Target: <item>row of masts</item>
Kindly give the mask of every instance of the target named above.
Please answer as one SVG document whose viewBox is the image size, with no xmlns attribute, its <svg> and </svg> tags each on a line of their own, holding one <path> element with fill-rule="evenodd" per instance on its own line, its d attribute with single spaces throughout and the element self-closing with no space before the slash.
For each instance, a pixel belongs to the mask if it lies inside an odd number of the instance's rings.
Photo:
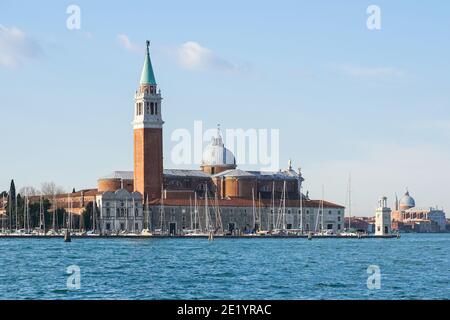
<svg viewBox="0 0 450 320">
<path fill-rule="evenodd" d="M 284 181 L 278 208 L 276 210 L 275 199 L 275 181 L 272 186 L 271 210 L 268 210 L 267 223 L 264 230 L 262 223 L 261 194 L 258 194 L 258 207 L 256 203 L 255 191 L 252 187 L 252 213 L 253 221 L 251 229 L 246 231 L 251 233 L 266 232 L 287 232 L 286 205 L 287 196 L 286 187 L 286 181 Z M 190 229 L 186 232 L 194 234 L 200 234 L 205 232 L 224 233 L 219 202 L 217 193 L 215 193 L 214 200 L 211 206 L 214 213 L 214 219 L 212 218 L 209 206 L 208 187 L 206 183 L 205 187 L 204 204 L 204 226 L 199 212 L 197 192 L 194 193 L 194 203 L 191 197 L 189 202 L 190 224 Z M 19 228 L 19 217 L 17 213 L 17 197 L 15 200 L 15 221 L 15 230 L 12 225 L 11 216 L 12 209 L 9 205 L 9 230 L 13 230 L 17 231 L 21 229 L 28 233 L 32 230 L 32 226 L 30 222 L 29 199 L 25 196 L 25 201 L 23 217 L 23 228 Z M 71 232 L 74 231 L 74 224 L 73 203 L 69 193 L 67 199 L 67 210 L 64 210 L 63 227 Z M 309 231 L 319 232 L 324 230 L 324 188 L 322 185 L 322 198 L 315 216 L 314 229 Z M 160 207 L 159 228 L 155 228 L 156 233 L 163 234 L 170 230 L 165 230 L 165 218 L 164 197 L 162 192 Z M 301 184 L 299 184 L 299 207 L 297 221 L 299 221 L 299 226 L 298 230 L 303 233 L 304 229 L 303 197 L 301 190 Z M 39 223 L 38 232 L 45 233 L 46 227 L 43 198 L 40 195 L 39 212 Z M 49 231 L 56 232 L 58 228 L 57 213 L 58 207 L 55 195 L 53 201 L 52 227 Z M 100 229 L 98 224 L 96 201 L 93 201 L 92 208 L 92 228 L 91 232 L 95 233 Z M 150 230 L 151 226 L 149 212 L 149 202 L 147 197 L 145 204 L 143 229 Z M 350 230 L 351 206 L 351 178 L 349 177 L 348 193 L 349 215 L 349 228 Z M 132 232 L 138 232 L 135 228 L 135 212 L 136 206 L 133 198 L 132 213 Z M 125 230 L 129 230 L 128 200 L 126 200 L 126 214 L 125 221 L 126 225 Z M 117 211 L 117 205 L 115 201 L 114 228 L 116 227 Z M 2 218 L 2 232 L 5 232 L 4 220 Z M 79 231 L 81 231 L 83 222 L 79 222 Z M 4 199 L 2 204 L 6 205 Z"/>
<path fill-rule="evenodd" d="M 39 201 L 39 220 L 37 225 L 33 225 L 30 213 L 30 203 L 28 195 L 24 197 L 23 216 L 23 223 L 19 223 L 19 218 L 17 196 L 15 200 L 15 225 L 12 224 L 12 206 L 9 206 L 8 217 L 9 227 L 5 227 L 5 219 L 1 219 L 1 229 L 2 233 L 20 233 L 47 234 L 45 233 L 55 234 L 59 227 L 58 220 L 58 207 L 55 194 L 53 197 L 51 224 L 50 230 L 46 224 L 44 204 L 43 196 L 41 194 Z M 74 231 L 74 225 L 73 202 L 69 194 L 67 200 L 67 210 L 64 210 L 62 229 Z M 93 205 L 93 228 L 95 229 L 97 225 L 96 210 L 96 204 L 94 200 Z M 80 214 L 80 222 L 79 229 L 82 229 L 82 217 Z M 5 199 L 3 196 L 3 208 L 5 212 Z"/>
</svg>

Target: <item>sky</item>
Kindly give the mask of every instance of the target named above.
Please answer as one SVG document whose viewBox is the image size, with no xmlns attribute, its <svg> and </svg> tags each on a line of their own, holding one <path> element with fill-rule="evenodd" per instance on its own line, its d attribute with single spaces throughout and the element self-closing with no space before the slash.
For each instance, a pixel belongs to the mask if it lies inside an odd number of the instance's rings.
<svg viewBox="0 0 450 320">
<path fill-rule="evenodd" d="M 7 190 L 12 178 L 18 188 L 30 185 L 37 187 L 44 181 L 53 181 L 67 190 L 96 187 L 96 180 L 114 170 L 133 170 L 133 95 L 138 86 L 147 38 L 151 41 L 151 56 L 157 82 L 163 96 L 164 142 L 164 164 L 166 168 L 199 168 L 195 163 L 181 165 L 173 162 L 170 155 L 175 143 L 170 136 L 181 127 L 193 133 L 194 121 L 202 121 L 204 128 L 215 128 L 219 122 L 223 131 L 230 128 L 279 130 L 280 141 L 279 150 L 280 167 L 285 169 L 290 158 L 295 168 L 301 167 L 305 180 L 304 191 L 308 190 L 311 198 L 321 199 L 323 188 L 326 200 L 346 205 L 349 175 L 351 175 L 352 214 L 362 216 L 373 215 L 379 197 L 386 196 L 392 206 L 396 192 L 400 198 L 408 188 L 418 207 L 438 206 L 450 211 L 450 80 L 450 18 L 450 3 L 442 1 L 262 1 L 132 1 L 117 3 L 110 1 L 42 1 L 0 0 L 0 134 L 2 138 L 2 150 L 0 154 L 0 190 Z M 369 5 L 380 7 L 381 30 L 370 30 L 367 26 Z M 69 29 L 66 22 L 72 15 L 69 5 L 76 5 L 80 10 L 80 29 Z M 259 169 L 258 165 L 241 163 L 239 169 Z"/>
</svg>

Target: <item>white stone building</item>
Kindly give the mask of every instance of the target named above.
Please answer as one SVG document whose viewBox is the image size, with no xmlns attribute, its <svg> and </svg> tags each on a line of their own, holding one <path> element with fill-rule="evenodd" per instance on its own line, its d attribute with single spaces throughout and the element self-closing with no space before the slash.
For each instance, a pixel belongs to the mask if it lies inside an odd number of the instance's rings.
<svg viewBox="0 0 450 320">
<path fill-rule="evenodd" d="M 144 227 L 144 215 L 142 194 L 135 192 L 130 192 L 124 189 L 119 189 L 114 192 L 107 191 L 96 196 L 96 202 L 99 213 L 99 226 L 102 233 L 107 234 L 121 232 L 136 233 L 141 232 Z"/>
</svg>

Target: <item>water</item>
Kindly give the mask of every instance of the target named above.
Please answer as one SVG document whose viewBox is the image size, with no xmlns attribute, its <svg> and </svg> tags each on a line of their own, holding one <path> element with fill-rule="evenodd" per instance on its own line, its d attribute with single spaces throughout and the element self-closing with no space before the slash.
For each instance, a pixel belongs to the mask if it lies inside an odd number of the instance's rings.
<svg viewBox="0 0 450 320">
<path fill-rule="evenodd" d="M 64 243 L 62 239 L 0 239 L 0 299 L 450 299 L 450 234 L 406 234 L 400 239 L 301 239 L 216 239 L 211 244 L 205 239 L 75 239 L 70 243 Z M 367 269 L 369 265 L 378 265 L 381 270 L 381 289 L 369 290 L 367 286 Z M 78 265 L 81 271 L 81 288 L 77 290 L 67 288 L 67 277 L 66 268 L 71 265 Z"/>
</svg>

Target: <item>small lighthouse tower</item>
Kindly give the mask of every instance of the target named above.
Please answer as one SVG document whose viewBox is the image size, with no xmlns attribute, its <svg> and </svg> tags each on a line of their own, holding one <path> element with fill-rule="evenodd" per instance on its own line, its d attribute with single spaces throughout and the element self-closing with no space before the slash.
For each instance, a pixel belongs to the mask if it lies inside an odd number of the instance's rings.
<svg viewBox="0 0 450 320">
<path fill-rule="evenodd" d="M 387 235 L 391 233 L 391 209 L 387 207 L 387 199 L 386 197 L 382 197 L 379 201 L 379 205 L 377 209 L 376 208 L 375 225 L 375 234 L 378 235 Z"/>
</svg>

